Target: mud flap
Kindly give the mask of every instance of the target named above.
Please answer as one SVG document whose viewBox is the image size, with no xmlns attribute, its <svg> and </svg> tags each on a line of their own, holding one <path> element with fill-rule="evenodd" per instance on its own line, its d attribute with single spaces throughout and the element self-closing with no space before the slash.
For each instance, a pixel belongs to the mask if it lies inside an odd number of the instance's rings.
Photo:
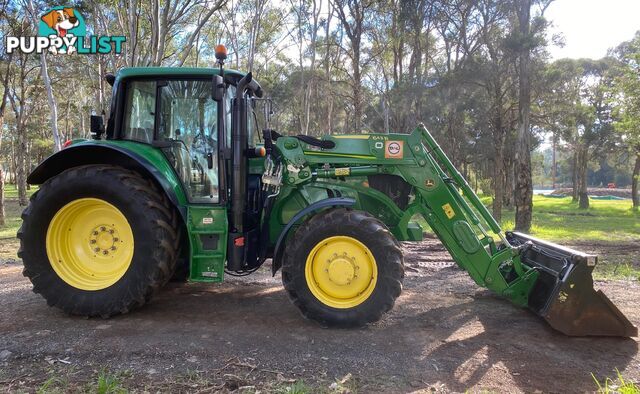
<svg viewBox="0 0 640 394">
<path fill-rule="evenodd" d="M 638 336 L 638 330 L 601 291 L 595 291 L 593 287 L 592 271 L 597 262 L 597 257 L 570 249 L 517 232 L 506 232 L 507 238 L 512 245 L 521 248 L 521 260 L 523 264 L 539 271 L 540 275 L 529 296 L 528 307 L 542 317 L 555 329 L 569 336 L 618 336 L 625 337 Z"/>
</svg>

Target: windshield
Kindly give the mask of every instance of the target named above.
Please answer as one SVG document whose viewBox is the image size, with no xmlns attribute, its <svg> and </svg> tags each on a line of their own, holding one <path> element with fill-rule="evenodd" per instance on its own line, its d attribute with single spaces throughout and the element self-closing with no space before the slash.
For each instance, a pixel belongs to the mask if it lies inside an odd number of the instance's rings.
<svg viewBox="0 0 640 394">
<path fill-rule="evenodd" d="M 164 150 L 180 177 L 187 191 L 190 201 L 195 202 L 215 203 L 219 201 L 218 190 L 218 103 L 212 99 L 211 94 L 212 88 L 210 80 L 170 80 L 160 90 L 160 113 L 158 129 L 158 139 L 173 142 Z"/>
</svg>

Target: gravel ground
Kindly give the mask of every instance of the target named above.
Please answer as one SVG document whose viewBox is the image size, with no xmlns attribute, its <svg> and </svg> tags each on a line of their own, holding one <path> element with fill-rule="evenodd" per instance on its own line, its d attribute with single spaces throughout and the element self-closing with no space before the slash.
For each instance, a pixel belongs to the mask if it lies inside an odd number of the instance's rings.
<svg viewBox="0 0 640 394">
<path fill-rule="evenodd" d="M 569 338 L 552 330 L 539 318 L 477 287 L 465 273 L 457 269 L 440 243 L 430 238 L 419 244 L 405 244 L 406 279 L 403 292 L 393 311 L 379 322 L 362 329 L 324 329 L 302 318 L 283 292 L 279 275 L 271 279 L 269 266 L 244 279 L 231 278 L 222 285 L 170 284 L 143 309 L 107 320 L 71 317 L 47 306 L 44 300 L 32 293 L 30 284 L 22 275 L 20 261 L 0 263 L 0 391 L 32 391 L 44 387 L 65 391 L 83 391 L 95 389 L 105 376 L 114 378 L 115 384 L 139 391 L 204 392 L 227 392 L 284 391 L 297 381 L 312 392 L 458 392 L 487 390 L 501 392 L 584 392 L 596 389 L 591 373 L 600 379 L 616 376 L 616 368 L 629 380 L 640 381 L 640 361 L 637 338 Z M 595 286 L 603 290 L 637 326 L 640 322 L 640 284 L 636 281 L 598 281 Z"/>
</svg>

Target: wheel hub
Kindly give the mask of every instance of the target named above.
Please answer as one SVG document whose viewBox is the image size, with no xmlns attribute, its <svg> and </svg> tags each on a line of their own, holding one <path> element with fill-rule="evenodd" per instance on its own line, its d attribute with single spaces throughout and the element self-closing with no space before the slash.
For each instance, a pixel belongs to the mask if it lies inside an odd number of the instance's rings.
<svg viewBox="0 0 640 394">
<path fill-rule="evenodd" d="M 326 305 L 336 308 L 350 308 L 360 304 L 370 297 L 375 287 L 377 279 L 377 265 L 373 255 L 366 245 L 353 237 L 345 236 L 332 236 L 318 243 L 311 251 L 308 256 L 305 268 L 306 281 L 310 291 L 320 301 Z"/>
<path fill-rule="evenodd" d="M 60 279 L 75 288 L 91 291 L 104 289 L 116 283 L 127 271 L 133 259 L 134 245 L 133 231 L 124 214 L 115 206 L 103 200 L 95 198 L 78 198 L 61 207 L 50 221 L 46 236 L 46 249 L 50 264 Z"/>
<path fill-rule="evenodd" d="M 351 283 L 355 276 L 355 269 L 356 267 L 351 259 L 352 258 L 347 257 L 345 252 L 345 256 L 337 257 L 330 261 L 328 269 L 329 279 L 338 285 L 347 285 Z"/>
<path fill-rule="evenodd" d="M 114 226 L 104 224 L 97 226 L 91 230 L 89 237 L 89 242 L 90 246 L 96 254 L 108 255 L 116 251 L 120 242 L 119 234 Z"/>
</svg>

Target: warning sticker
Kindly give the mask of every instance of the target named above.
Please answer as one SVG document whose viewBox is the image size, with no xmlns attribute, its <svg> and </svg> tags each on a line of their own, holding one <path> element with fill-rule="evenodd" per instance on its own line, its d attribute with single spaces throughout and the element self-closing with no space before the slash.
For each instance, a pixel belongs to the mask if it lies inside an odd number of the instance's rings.
<svg viewBox="0 0 640 394">
<path fill-rule="evenodd" d="M 205 224 L 212 224 L 214 220 L 213 219 L 212 217 L 205 217 L 202 219 L 202 223 Z"/>
<path fill-rule="evenodd" d="M 442 206 L 442 208 L 445 213 L 445 215 L 448 217 L 446 218 L 452 219 L 455 215 L 455 213 L 453 209 L 449 203 L 446 204 Z"/>
<path fill-rule="evenodd" d="M 385 141 L 385 158 L 403 158 L 403 141 Z"/>
</svg>

